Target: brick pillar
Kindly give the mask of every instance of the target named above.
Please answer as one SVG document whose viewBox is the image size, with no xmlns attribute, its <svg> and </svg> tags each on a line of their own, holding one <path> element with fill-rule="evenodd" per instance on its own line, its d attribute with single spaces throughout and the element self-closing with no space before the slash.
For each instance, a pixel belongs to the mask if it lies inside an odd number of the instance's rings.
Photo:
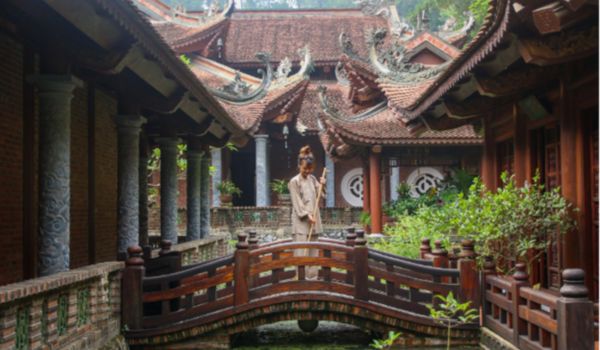
<svg viewBox="0 0 600 350">
<path fill-rule="evenodd" d="M 70 150 L 71 128 L 71 102 L 75 88 L 82 85 L 81 81 L 70 75 L 36 75 L 27 79 L 38 87 L 40 132 L 39 139 L 39 174 L 40 182 L 39 205 L 39 239 L 38 266 L 40 277 L 68 270 L 70 253 Z"/>
<path fill-rule="evenodd" d="M 139 139 L 141 127 L 147 120 L 139 115 L 120 115 L 115 118 L 118 129 L 118 243 L 118 255 L 126 257 L 127 247 L 139 246 L 139 177 L 140 173 L 139 166 L 139 157 L 140 153 L 139 148 L 140 143 Z"/>
<path fill-rule="evenodd" d="M 187 183 L 187 230 L 186 235 L 187 241 L 196 240 L 201 238 L 201 161 L 203 152 L 197 148 L 196 149 L 191 141 L 188 145 L 187 154 L 187 175 L 186 179 Z"/>
<path fill-rule="evenodd" d="M 177 244 L 178 240 L 177 223 L 177 194 L 178 190 L 177 183 L 177 146 L 180 142 L 180 139 L 173 137 L 162 137 L 157 139 L 160 146 L 161 155 L 160 158 L 161 163 L 160 168 L 160 190 L 161 212 L 161 240 L 170 240 L 172 244 Z"/>
</svg>

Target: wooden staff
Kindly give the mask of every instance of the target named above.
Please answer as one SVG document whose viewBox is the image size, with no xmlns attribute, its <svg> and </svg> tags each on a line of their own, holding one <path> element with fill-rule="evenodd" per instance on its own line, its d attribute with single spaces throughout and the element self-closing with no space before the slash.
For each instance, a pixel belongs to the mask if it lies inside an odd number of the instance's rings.
<svg viewBox="0 0 600 350">
<path fill-rule="evenodd" d="M 324 183 L 323 185 L 323 179 L 325 179 L 327 173 L 327 169 L 325 167 L 323 170 L 322 178 L 321 176 L 320 184 L 315 205 L 312 216 L 315 221 L 315 223 L 311 223 L 310 227 L 307 241 L 310 242 L 312 233 L 315 225 L 316 223 L 316 216 L 317 212 L 319 209 L 319 203 L 322 195 Z"/>
</svg>

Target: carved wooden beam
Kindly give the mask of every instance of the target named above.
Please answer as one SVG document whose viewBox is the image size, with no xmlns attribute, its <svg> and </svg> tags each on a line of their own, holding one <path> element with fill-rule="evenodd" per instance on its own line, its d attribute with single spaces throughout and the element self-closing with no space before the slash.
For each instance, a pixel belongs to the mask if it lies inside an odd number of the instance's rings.
<svg viewBox="0 0 600 350">
<path fill-rule="evenodd" d="M 518 43 L 517 37 L 513 34 L 508 34 L 505 43 L 503 43 L 502 48 L 498 49 L 491 60 L 482 62 L 478 67 L 485 72 L 488 76 L 494 76 L 500 73 L 513 63 L 517 61 L 520 57 L 517 43 Z"/>
<path fill-rule="evenodd" d="M 525 62 L 542 66 L 562 63 L 575 60 L 597 53 L 598 47 L 598 26 L 594 25 L 580 30 L 560 33 L 539 38 L 524 38 L 520 40 L 518 45 L 520 54 Z"/>
<path fill-rule="evenodd" d="M 562 1 L 555 1 L 549 4 L 533 10 L 532 15 L 533 22 L 539 33 L 546 34 L 559 32 L 572 25 L 579 22 L 584 19 L 591 16 L 598 11 L 597 9 L 588 11 L 579 8 L 586 3 L 582 0 L 574 1 L 560 0 Z"/>
<path fill-rule="evenodd" d="M 460 103 L 455 103 L 448 101 L 444 102 L 445 111 L 449 118 L 458 119 L 468 119 L 475 118 L 493 111 L 500 106 L 512 102 L 512 97 L 493 98 L 485 96 L 474 96 Z"/>
<path fill-rule="evenodd" d="M 426 125 L 429 130 L 437 131 L 441 131 L 445 130 L 452 129 L 468 124 L 472 122 L 472 120 L 466 119 L 457 119 L 445 117 L 440 117 L 436 118 L 431 115 L 426 115 L 422 117 L 422 120 Z"/>
<path fill-rule="evenodd" d="M 514 95 L 533 89 L 556 78 L 559 70 L 554 67 L 527 66 L 517 70 L 511 70 L 492 78 L 488 77 L 477 76 L 475 81 L 479 95 L 490 97 L 498 97 Z"/>
</svg>

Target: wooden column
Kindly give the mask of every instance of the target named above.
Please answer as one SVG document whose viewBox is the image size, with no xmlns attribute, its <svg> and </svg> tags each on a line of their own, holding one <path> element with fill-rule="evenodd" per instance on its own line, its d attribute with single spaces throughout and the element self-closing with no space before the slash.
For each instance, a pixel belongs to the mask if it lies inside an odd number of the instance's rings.
<svg viewBox="0 0 600 350">
<path fill-rule="evenodd" d="M 492 130 L 491 129 L 491 116 L 487 116 L 483 121 L 484 125 L 484 146 L 482 154 L 481 167 L 481 172 L 482 180 L 485 186 L 489 189 L 495 189 L 496 185 L 496 176 L 495 165 L 496 161 L 495 156 L 495 144 Z"/>
<path fill-rule="evenodd" d="M 528 167 L 527 164 L 529 160 L 527 153 L 528 148 L 527 147 L 528 142 L 527 137 L 527 126 L 526 117 L 520 113 L 517 105 L 513 103 L 513 118 L 514 136 L 513 140 L 514 144 L 514 173 L 517 186 L 523 186 L 528 175 L 526 171 Z"/>
<path fill-rule="evenodd" d="M 382 233 L 382 219 L 381 196 L 380 166 L 381 160 L 381 146 L 374 146 L 371 151 L 369 157 L 369 169 L 370 191 L 371 227 L 371 234 L 376 233 Z"/>
<path fill-rule="evenodd" d="M 368 250 L 364 236 L 364 231 L 360 230 L 356 232 L 357 236 L 353 250 L 354 270 L 354 285 L 355 293 L 354 297 L 357 299 L 366 301 L 369 299 L 368 276 Z"/>
<path fill-rule="evenodd" d="M 369 169 L 368 154 L 366 157 L 362 159 L 363 161 L 362 167 L 363 173 L 363 212 L 370 213 L 370 198 L 369 183 L 370 185 L 369 176 Z"/>
<path fill-rule="evenodd" d="M 566 82 L 561 79 L 560 88 L 560 101 L 559 105 L 560 115 L 560 146 L 561 186 L 562 194 L 569 202 L 577 204 L 577 164 L 576 160 L 578 156 L 577 151 L 577 125 L 575 115 L 573 115 L 570 100 L 567 91 Z M 561 249 L 561 268 L 575 268 L 580 266 L 578 234 L 577 230 L 573 230 L 563 235 L 563 243 Z"/>
<path fill-rule="evenodd" d="M 249 262 L 249 246 L 247 242 L 247 235 L 243 233 L 238 235 L 238 242 L 236 245 L 236 250 L 234 254 L 234 305 L 237 306 L 248 303 L 249 299 L 249 290 L 248 277 L 250 269 Z"/>
</svg>

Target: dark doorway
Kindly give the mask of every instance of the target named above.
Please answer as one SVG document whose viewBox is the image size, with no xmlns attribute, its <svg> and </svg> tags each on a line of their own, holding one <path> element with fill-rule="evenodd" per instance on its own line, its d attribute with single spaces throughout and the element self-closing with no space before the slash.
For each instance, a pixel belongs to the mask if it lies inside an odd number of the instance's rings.
<svg viewBox="0 0 600 350">
<path fill-rule="evenodd" d="M 242 196 L 234 196 L 233 201 L 234 206 L 255 206 L 255 162 L 254 145 L 250 143 L 249 145 L 231 153 L 231 164 L 230 168 L 231 172 L 231 179 L 242 191 Z"/>
</svg>

